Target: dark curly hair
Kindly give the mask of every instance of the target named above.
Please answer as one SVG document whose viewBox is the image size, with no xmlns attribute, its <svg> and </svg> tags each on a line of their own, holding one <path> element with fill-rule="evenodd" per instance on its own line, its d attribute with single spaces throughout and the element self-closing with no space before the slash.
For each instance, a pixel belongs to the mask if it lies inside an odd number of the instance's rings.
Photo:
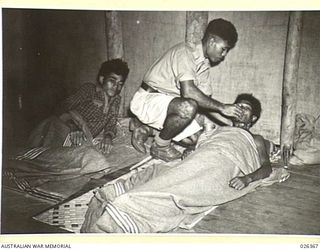
<svg viewBox="0 0 320 250">
<path fill-rule="evenodd" d="M 221 18 L 217 19 L 215 19 L 209 22 L 209 23 L 205 31 L 203 38 L 203 42 L 206 41 L 214 35 L 221 37 L 222 39 L 227 41 L 230 47 L 233 48 L 235 45 L 238 39 L 238 34 L 234 25 L 230 22 Z"/>
<path fill-rule="evenodd" d="M 115 74 L 123 76 L 124 80 L 125 81 L 129 73 L 129 69 L 127 63 L 121 59 L 117 58 L 118 59 L 113 59 L 106 61 L 102 63 L 98 74 L 98 78 L 100 76 L 106 77 L 111 73 L 115 73 Z"/>
<path fill-rule="evenodd" d="M 258 120 L 261 114 L 262 108 L 261 110 L 261 105 L 260 101 L 251 94 L 243 93 L 238 95 L 234 103 L 238 103 L 243 100 L 249 102 L 251 104 L 252 110 L 253 115 L 255 115 L 258 119 L 256 120 Z"/>
</svg>

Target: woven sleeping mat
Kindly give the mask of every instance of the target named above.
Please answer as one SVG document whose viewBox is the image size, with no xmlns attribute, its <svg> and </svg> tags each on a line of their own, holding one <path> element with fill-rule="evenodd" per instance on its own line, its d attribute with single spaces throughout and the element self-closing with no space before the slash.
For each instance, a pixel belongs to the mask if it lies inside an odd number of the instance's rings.
<svg viewBox="0 0 320 250">
<path fill-rule="evenodd" d="M 93 194 L 92 190 L 83 195 L 60 205 L 58 205 L 40 214 L 33 217 L 35 220 L 54 226 L 64 229 L 71 232 L 79 233 L 82 224 L 84 220 L 84 216 L 87 209 L 87 205 Z"/>
<path fill-rule="evenodd" d="M 138 172 L 144 171 L 148 168 L 158 165 L 163 161 L 154 159 L 149 156 L 144 159 L 138 163 L 132 166 L 128 172 L 115 179 L 110 181 L 99 187 L 97 187 L 79 196 L 67 201 L 55 205 L 47 210 L 40 213 L 34 216 L 33 215 L 33 219 L 68 231 L 76 233 L 80 233 L 80 229 L 84 221 L 87 207 L 91 199 L 97 190 L 104 187 L 110 187 L 110 191 L 111 196 L 118 195 L 125 191 L 120 189 L 118 183 L 129 179 L 137 175 Z"/>
</svg>

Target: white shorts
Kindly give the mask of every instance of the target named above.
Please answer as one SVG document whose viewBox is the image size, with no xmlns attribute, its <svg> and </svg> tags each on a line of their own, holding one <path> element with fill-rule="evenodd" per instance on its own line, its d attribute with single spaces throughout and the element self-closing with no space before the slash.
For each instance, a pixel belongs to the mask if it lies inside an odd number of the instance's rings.
<svg viewBox="0 0 320 250">
<path fill-rule="evenodd" d="M 160 131 L 163 127 L 164 122 L 167 116 L 167 112 L 169 104 L 176 97 L 159 93 L 150 93 L 140 88 L 135 94 L 130 104 L 130 108 L 133 114 L 136 115 L 139 120 L 143 123 Z M 182 131 L 172 140 L 179 141 L 197 132 L 202 129 L 202 128 L 195 119 Z"/>
<path fill-rule="evenodd" d="M 173 96 L 167 95 L 160 93 L 152 93 L 148 92 L 141 88 L 135 93 L 130 104 L 130 109 L 134 115 L 136 115 L 141 122 L 154 128 L 160 130 L 163 128 L 163 125 L 166 118 L 167 114 L 168 107 L 170 103 L 175 97 Z"/>
</svg>

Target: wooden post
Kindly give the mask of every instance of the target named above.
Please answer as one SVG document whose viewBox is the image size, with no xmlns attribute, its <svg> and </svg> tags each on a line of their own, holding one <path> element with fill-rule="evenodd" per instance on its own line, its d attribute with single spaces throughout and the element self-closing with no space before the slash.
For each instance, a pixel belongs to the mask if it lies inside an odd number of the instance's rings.
<svg viewBox="0 0 320 250">
<path fill-rule="evenodd" d="M 285 154 L 284 160 L 287 160 L 290 151 L 292 153 L 293 142 L 295 126 L 296 107 L 297 101 L 297 91 L 298 73 L 300 53 L 301 32 L 302 22 L 302 11 L 297 12 L 289 12 L 289 18 L 288 31 L 286 48 L 284 69 L 284 73 L 282 95 L 282 106 L 281 129 L 280 141 L 281 145 L 282 153 Z"/>
<path fill-rule="evenodd" d="M 122 27 L 121 19 L 119 13 L 116 11 L 107 11 L 105 12 L 106 20 L 106 34 L 107 52 L 107 56 L 108 60 L 118 58 L 123 58 L 124 54 L 123 42 Z M 119 117 L 124 116 L 126 112 L 125 107 L 125 99 L 126 85 L 124 85 L 124 86 L 121 93 L 122 98 L 119 113 Z"/>
<path fill-rule="evenodd" d="M 110 61 L 110 59 L 119 58 L 123 58 L 124 53 L 123 46 L 122 25 L 120 17 L 118 12 L 116 11 L 107 11 L 106 14 L 106 29 L 107 51 L 107 57 Z"/>
<path fill-rule="evenodd" d="M 203 35 L 208 23 L 208 12 L 206 11 L 189 11 L 187 12 L 186 13 L 186 36 L 185 38 L 186 42 L 197 43 L 201 42 Z"/>
</svg>

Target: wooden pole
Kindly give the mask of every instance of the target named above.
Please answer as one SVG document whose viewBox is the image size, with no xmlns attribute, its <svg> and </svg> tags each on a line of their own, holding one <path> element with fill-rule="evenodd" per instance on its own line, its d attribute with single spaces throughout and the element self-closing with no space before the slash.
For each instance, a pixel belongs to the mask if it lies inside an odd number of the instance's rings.
<svg viewBox="0 0 320 250">
<path fill-rule="evenodd" d="M 123 58 L 124 54 L 123 43 L 122 29 L 122 25 L 120 17 L 118 12 L 116 11 L 107 11 L 106 14 L 106 29 L 107 51 L 107 57 L 110 61 L 110 59 L 119 58 Z"/>
<path fill-rule="evenodd" d="M 186 36 L 185 38 L 186 42 L 197 43 L 201 42 L 204 32 L 208 23 L 208 12 L 206 11 L 189 11 L 187 12 L 186 13 Z"/>
<path fill-rule="evenodd" d="M 293 142 L 295 126 L 296 107 L 297 101 L 297 91 L 298 73 L 300 53 L 301 34 L 302 20 L 302 14 L 301 10 L 296 12 L 289 12 L 289 18 L 288 31 L 286 49 L 284 69 L 284 73 L 282 95 L 282 108 L 281 127 L 281 131 L 280 140 L 282 152 L 284 155 L 285 166 L 290 153 L 292 153 L 293 146 Z"/>
<path fill-rule="evenodd" d="M 122 28 L 122 24 L 120 16 L 118 12 L 116 11 L 107 11 L 105 12 L 106 22 L 106 34 L 107 52 L 107 56 L 108 60 L 113 59 L 119 58 L 123 58 L 124 54 L 123 41 Z M 126 114 L 125 105 L 125 101 L 126 85 L 124 85 L 124 86 L 121 93 L 122 98 L 121 100 L 121 104 L 119 112 L 119 116 L 122 117 Z"/>
</svg>

